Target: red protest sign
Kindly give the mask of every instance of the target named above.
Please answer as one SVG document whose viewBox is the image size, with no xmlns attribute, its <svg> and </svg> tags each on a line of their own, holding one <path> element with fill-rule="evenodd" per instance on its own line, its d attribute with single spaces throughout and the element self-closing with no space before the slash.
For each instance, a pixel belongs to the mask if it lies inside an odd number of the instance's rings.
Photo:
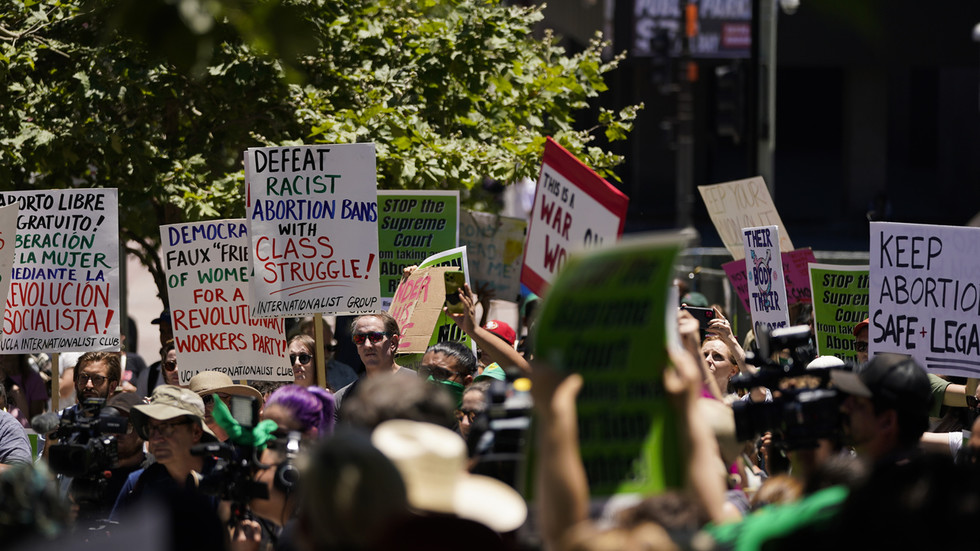
<svg viewBox="0 0 980 551">
<path fill-rule="evenodd" d="M 615 243 L 623 232 L 629 198 L 549 137 L 545 146 L 541 171 L 536 192 L 534 205 L 529 222 L 525 246 L 521 282 L 536 294 L 543 295 L 571 252 Z"/>
</svg>

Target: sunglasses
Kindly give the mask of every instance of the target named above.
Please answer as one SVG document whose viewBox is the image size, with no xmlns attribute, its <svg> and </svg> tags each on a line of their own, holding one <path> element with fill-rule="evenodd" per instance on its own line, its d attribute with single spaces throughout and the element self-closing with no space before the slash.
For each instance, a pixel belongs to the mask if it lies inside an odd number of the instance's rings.
<svg viewBox="0 0 980 551">
<path fill-rule="evenodd" d="M 170 361 L 166 361 L 163 363 L 163 367 L 168 371 L 173 371 L 177 368 L 177 364 L 176 360 L 172 360 Z"/>
<path fill-rule="evenodd" d="M 855 341 L 854 346 L 854 351 L 863 353 L 868 351 L 868 342 L 862 341 Z"/>
<path fill-rule="evenodd" d="M 376 344 L 382 341 L 385 337 L 391 334 L 387 332 L 373 331 L 372 332 L 358 333 L 352 335 L 353 342 L 357 345 L 363 345 L 367 339 L 373 344 Z"/>
<path fill-rule="evenodd" d="M 289 358 L 290 364 L 295 364 L 298 358 L 300 364 L 308 364 L 312 359 L 312 355 L 304 353 L 299 355 L 291 354 L 290 353 Z"/>
<path fill-rule="evenodd" d="M 92 382 L 93 386 L 98 387 L 102 385 L 107 379 L 107 377 L 99 375 L 91 375 L 82 373 L 78 375 L 78 381 L 82 386 L 86 385 L 90 381 Z"/>
<path fill-rule="evenodd" d="M 456 374 L 448 369 L 436 366 L 426 365 L 422 364 L 418 369 L 418 374 L 420 378 L 425 379 L 431 378 L 436 381 L 445 381 L 450 379 Z"/>
</svg>

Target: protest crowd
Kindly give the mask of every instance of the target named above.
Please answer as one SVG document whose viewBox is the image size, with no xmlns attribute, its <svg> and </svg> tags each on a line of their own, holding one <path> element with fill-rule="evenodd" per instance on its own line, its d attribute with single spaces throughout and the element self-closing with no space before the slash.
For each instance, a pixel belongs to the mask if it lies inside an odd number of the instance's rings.
<svg viewBox="0 0 980 551">
<path fill-rule="evenodd" d="M 320 222 L 360 228 L 348 243 L 276 221 L 275 199 L 255 198 L 255 211 L 273 221 L 213 221 L 208 230 L 162 227 L 171 302 L 143 331 L 159 332 L 159 355 L 145 360 L 128 348 L 108 293 L 111 270 L 49 272 L 73 282 L 34 287 L 14 277 L 5 314 L 4 351 L 0 358 L 0 541 L 5 549 L 124 549 L 494 550 L 974 548 L 973 520 L 980 518 L 980 432 L 975 325 L 968 317 L 980 296 L 970 276 L 980 272 L 970 263 L 946 261 L 978 241 L 958 228 L 872 223 L 870 266 L 818 265 L 810 249 L 794 249 L 781 223 L 737 228 L 722 188 L 701 191 L 734 261 L 724 267 L 738 299 L 752 315 L 752 328 L 740 332 L 722 297 L 708 297 L 674 272 L 683 236 L 663 234 L 619 242 L 622 224 L 604 224 L 575 207 L 608 185 L 612 220 L 625 214 L 626 199 L 600 178 L 584 188 L 567 183 L 591 177 L 583 166 L 558 163 L 550 141 L 524 247 L 522 285 L 516 323 L 492 317 L 492 301 L 502 298 L 457 244 L 458 196 L 445 193 L 380 201 L 381 192 L 356 190 L 363 201 L 323 202 Z M 418 224 L 453 233 L 448 245 L 404 254 L 403 248 L 361 250 L 356 246 L 379 241 L 377 226 L 417 227 L 390 223 L 388 205 L 398 205 L 406 220 L 455 216 L 455 222 Z M 49 302 L 70 300 L 74 292 L 79 321 L 45 317 Z M 489 241 L 469 251 L 508 253 L 508 262 L 522 262 L 512 244 Z M 568 235 L 587 235 L 596 247 L 575 250 Z M 248 278 L 248 247 L 265 273 Z M 306 315 L 258 316 L 300 310 Z M 575 169 L 552 178 L 557 166 Z"/>
</svg>

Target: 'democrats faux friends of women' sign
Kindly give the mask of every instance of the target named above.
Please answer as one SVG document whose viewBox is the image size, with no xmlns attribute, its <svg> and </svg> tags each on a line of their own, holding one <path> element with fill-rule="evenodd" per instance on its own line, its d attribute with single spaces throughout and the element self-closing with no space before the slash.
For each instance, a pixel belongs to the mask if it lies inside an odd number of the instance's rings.
<svg viewBox="0 0 980 551">
<path fill-rule="evenodd" d="M 198 371 L 213 370 L 224 372 L 234 379 L 263 380 L 293 380 L 292 368 L 288 363 L 283 318 L 252 318 L 249 313 L 248 286 L 251 271 L 248 254 L 249 244 L 245 219 L 230 219 L 160 226 L 162 255 L 165 266 L 170 309 L 181 384 L 187 384 Z"/>
</svg>

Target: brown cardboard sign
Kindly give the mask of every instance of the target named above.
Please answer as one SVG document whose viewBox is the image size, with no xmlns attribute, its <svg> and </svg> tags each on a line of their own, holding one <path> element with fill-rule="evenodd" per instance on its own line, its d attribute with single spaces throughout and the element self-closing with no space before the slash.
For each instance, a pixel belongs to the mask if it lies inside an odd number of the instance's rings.
<svg viewBox="0 0 980 551">
<path fill-rule="evenodd" d="M 447 271 L 457 269 L 452 267 L 417 268 L 408 278 L 401 281 L 396 290 L 389 311 L 398 323 L 401 331 L 398 354 L 424 353 L 434 332 L 445 301 L 445 283 L 443 274 Z"/>
</svg>

